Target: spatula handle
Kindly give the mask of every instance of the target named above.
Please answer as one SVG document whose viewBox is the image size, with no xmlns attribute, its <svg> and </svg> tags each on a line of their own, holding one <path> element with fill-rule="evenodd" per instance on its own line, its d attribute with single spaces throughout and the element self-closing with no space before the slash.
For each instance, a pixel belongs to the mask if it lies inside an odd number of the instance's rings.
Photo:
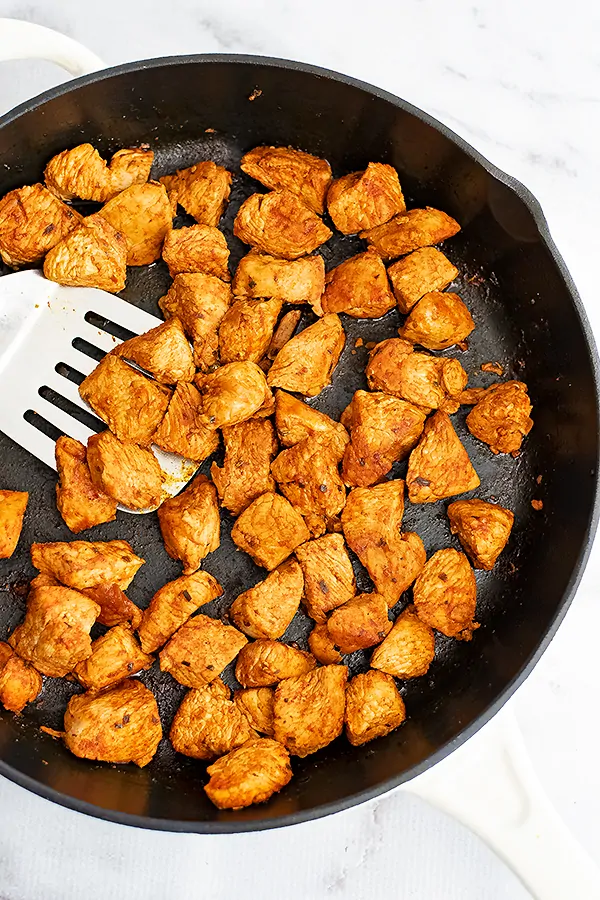
<svg viewBox="0 0 600 900">
<path fill-rule="evenodd" d="M 7 18 L 0 18 L 0 61 L 23 59 L 42 59 L 54 62 L 73 76 L 82 76 L 106 67 L 98 56 L 76 41 L 56 31 L 33 23 Z"/>
</svg>

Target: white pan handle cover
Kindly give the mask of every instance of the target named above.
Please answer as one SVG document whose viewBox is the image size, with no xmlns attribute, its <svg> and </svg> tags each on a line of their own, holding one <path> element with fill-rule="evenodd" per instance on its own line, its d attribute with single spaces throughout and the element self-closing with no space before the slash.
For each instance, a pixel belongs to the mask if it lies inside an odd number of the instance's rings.
<svg viewBox="0 0 600 900">
<path fill-rule="evenodd" d="M 7 18 L 0 18 L 0 61 L 23 59 L 44 59 L 55 63 L 73 76 L 81 76 L 105 68 L 103 61 L 91 51 L 76 41 L 56 31 L 33 23 Z"/>
<path fill-rule="evenodd" d="M 405 788 L 460 821 L 485 841 L 511 868 L 536 900 L 600 900 L 600 869 L 570 832 L 548 799 L 534 771 L 513 713 L 505 708 L 472 738 L 439 763 L 407 784 Z"/>
</svg>

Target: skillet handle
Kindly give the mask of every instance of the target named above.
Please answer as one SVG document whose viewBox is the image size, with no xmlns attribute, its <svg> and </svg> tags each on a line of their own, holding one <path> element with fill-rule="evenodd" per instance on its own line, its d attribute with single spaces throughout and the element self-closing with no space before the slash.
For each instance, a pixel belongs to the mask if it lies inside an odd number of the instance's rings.
<svg viewBox="0 0 600 900">
<path fill-rule="evenodd" d="M 505 708 L 479 732 L 445 759 L 404 787 L 457 819 L 483 839 L 508 865 L 537 900 L 600 900 L 600 870 L 573 836 L 551 804 L 535 774 L 513 714 Z"/>
<path fill-rule="evenodd" d="M 23 59 L 44 59 L 55 63 L 64 69 L 72 76 L 82 76 L 106 67 L 99 57 L 82 45 L 65 35 L 45 27 L 25 21 L 7 18 L 0 18 L 0 61 Z"/>
</svg>

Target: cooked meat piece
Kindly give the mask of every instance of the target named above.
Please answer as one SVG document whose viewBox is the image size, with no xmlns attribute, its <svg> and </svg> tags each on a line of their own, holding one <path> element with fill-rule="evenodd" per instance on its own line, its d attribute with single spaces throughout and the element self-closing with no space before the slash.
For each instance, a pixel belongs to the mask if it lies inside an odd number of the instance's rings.
<svg viewBox="0 0 600 900">
<path fill-rule="evenodd" d="M 166 551 L 172 558 L 183 562 L 183 575 L 190 575 L 196 571 L 205 557 L 220 546 L 220 518 L 216 490 L 211 481 L 205 475 L 197 475 L 188 487 L 178 495 L 163 502 L 158 511 L 159 524 Z"/>
<path fill-rule="evenodd" d="M 26 614 L 23 623 L 17 627 L 10 637 L 8 642 L 18 655 L 44 674 L 53 677 L 63 677 L 71 672 L 76 665 L 91 654 L 90 630 L 100 611 L 100 607 L 83 593 L 61 586 L 40 586 L 31 591 L 28 597 Z"/>
<path fill-rule="evenodd" d="M 400 726 L 406 718 L 405 706 L 392 677 L 381 672 L 371 670 L 357 675 L 347 684 L 345 716 L 346 735 L 352 746 L 359 746 L 376 738 L 385 736 Z"/>
<path fill-rule="evenodd" d="M 99 691 L 119 683 L 129 676 L 149 668 L 155 659 L 141 650 L 131 628 L 127 625 L 122 624 L 114 627 L 92 643 L 92 654 L 75 667 L 74 674 L 83 686 L 88 690 Z"/>
<path fill-rule="evenodd" d="M 235 301 L 222 319 L 219 329 L 219 352 L 221 363 L 227 363 L 244 360 L 259 362 L 268 351 L 282 306 L 282 301 L 278 299 L 240 299 Z"/>
<path fill-rule="evenodd" d="M 206 426 L 215 429 L 236 425 L 253 417 L 262 407 L 268 405 L 273 400 L 263 372 L 253 361 L 240 361 L 226 364 L 212 373 L 204 375 L 200 373 L 195 378 L 200 393 L 199 410 L 199 421 Z"/>
<path fill-rule="evenodd" d="M 334 181 L 328 191 L 327 200 L 328 211 L 337 229 L 345 234 L 352 234 L 381 225 L 393 217 L 405 211 L 406 206 L 396 170 L 390 165 L 370 162 L 364 171 L 350 173 Z"/>
<path fill-rule="evenodd" d="M 251 726 L 258 732 L 271 736 L 273 732 L 273 721 L 274 689 L 269 687 L 243 689 L 236 691 L 234 695 L 234 701 L 238 707 L 242 711 L 249 721 Z"/>
<path fill-rule="evenodd" d="M 442 211 L 428 207 L 424 209 L 414 209 L 395 217 L 388 222 L 361 233 L 360 237 L 364 239 L 385 259 L 393 259 L 417 249 L 439 243 L 455 235 L 460 229 L 459 223 Z"/>
<path fill-rule="evenodd" d="M 458 270 L 447 258 L 442 252 L 431 246 L 416 250 L 390 266 L 387 273 L 389 277 L 400 312 L 408 313 L 412 308 L 426 293 L 444 290 L 458 275 Z"/>
<path fill-rule="evenodd" d="M 284 679 L 304 674 L 315 668 L 316 662 L 311 654 L 274 640 L 260 639 L 247 644 L 240 652 L 236 664 L 235 677 L 243 687 L 266 687 L 276 684 Z"/>
<path fill-rule="evenodd" d="M 350 258 L 336 267 L 327 274 L 325 290 L 320 303 L 323 313 L 345 313 L 354 318 L 379 318 L 396 306 L 395 301 L 389 286 L 385 267 L 380 257 L 371 250 Z"/>
<path fill-rule="evenodd" d="M 272 492 L 266 492 L 251 503 L 240 515 L 232 528 L 231 536 L 235 544 L 250 555 L 256 563 L 270 570 L 274 569 L 290 556 L 295 549 L 309 539 L 310 534 L 301 516 L 286 499 Z"/>
<path fill-rule="evenodd" d="M 345 703 L 345 689 L 347 677 L 347 667 L 342 665 L 328 665 L 284 681 L 276 688 L 274 706 L 274 737 L 294 755 L 304 757 L 326 746 L 341 734 L 343 727 Z"/>
<path fill-rule="evenodd" d="M 231 288 L 218 278 L 200 273 L 188 273 L 175 276 L 173 283 L 167 294 L 159 302 L 159 306 L 166 318 L 174 316 L 180 319 L 186 332 L 194 344 L 194 362 L 203 371 L 210 371 L 218 362 L 218 327 L 231 302 Z"/>
<path fill-rule="evenodd" d="M 99 215 L 95 214 L 83 219 L 79 224 L 48 252 L 44 260 L 43 273 L 46 278 L 62 285 L 78 287 L 91 287 L 114 293 L 124 290 L 126 279 L 127 244 L 123 235 L 116 231 L 110 223 Z"/>
<path fill-rule="evenodd" d="M 247 638 L 234 627 L 199 613 L 181 626 L 160 653 L 160 669 L 169 672 L 178 682 L 192 688 L 199 688 L 213 681 L 238 654 L 247 643 Z"/>
<path fill-rule="evenodd" d="M 328 314 L 290 339 L 279 352 L 268 374 L 268 385 L 274 386 L 309 396 L 317 396 L 331 381 L 332 375 L 345 344 L 345 333 L 338 315 Z"/>
<path fill-rule="evenodd" d="M 332 177 L 330 165 L 327 161 L 305 152 L 286 147 L 261 146 L 245 154 L 241 162 L 241 169 L 271 190 L 286 190 L 296 195 L 314 212 L 323 215 L 325 208 L 325 199 Z"/>
<path fill-rule="evenodd" d="M 263 738 L 245 744 L 209 766 L 206 771 L 210 778 L 204 789 L 211 802 L 220 809 L 237 809 L 264 802 L 288 784 L 292 777 L 289 755 L 281 744 L 268 738 Z"/>
<path fill-rule="evenodd" d="M 128 508 L 137 509 L 146 509 L 157 506 L 161 500 L 164 474 L 157 459 L 151 451 L 131 442 L 120 440 L 108 430 L 91 436 L 88 440 L 87 459 L 92 481 L 98 489 Z"/>
<path fill-rule="evenodd" d="M 199 417 L 200 394 L 194 385 L 186 383 L 178 383 L 172 396 L 166 413 L 151 441 L 165 451 L 176 453 L 196 462 L 201 462 L 216 450 L 219 442 L 218 433 L 202 424 Z"/>
<path fill-rule="evenodd" d="M 451 532 L 457 534 L 461 543 L 476 569 L 491 570 L 507 542 L 514 522 L 514 514 L 502 506 L 475 499 L 452 502 L 447 509 Z"/>
<path fill-rule="evenodd" d="M 342 660 L 342 654 L 339 647 L 335 644 L 330 634 L 326 623 L 323 623 L 315 625 L 308 638 L 309 649 L 318 662 L 324 665 L 340 663 Z"/>
<path fill-rule="evenodd" d="M 230 691 L 219 678 L 209 685 L 189 691 L 185 696 L 174 717 L 169 736 L 174 749 L 181 754 L 198 759 L 210 760 L 229 752 L 257 737 L 246 716 L 230 698 Z"/>
<path fill-rule="evenodd" d="M 229 614 L 233 622 L 239 629 L 252 638 L 261 638 L 276 639 L 282 636 L 297 612 L 303 593 L 303 577 L 301 568 L 295 560 L 288 560 L 253 587 L 237 596 L 229 610 Z"/>
<path fill-rule="evenodd" d="M 371 659 L 371 667 L 403 680 L 424 675 L 428 671 L 435 654 L 435 638 L 432 628 L 418 617 L 413 606 L 408 606 L 397 618 L 392 629 L 383 642 L 375 650 Z"/>
<path fill-rule="evenodd" d="M 466 420 L 467 427 L 475 437 L 489 445 L 493 453 L 515 453 L 520 449 L 523 439 L 530 431 L 534 424 L 530 416 L 532 407 L 528 394 L 526 384 L 516 381 L 509 381 L 489 388 L 469 413 Z"/>
<path fill-rule="evenodd" d="M 275 489 L 275 483 L 270 471 L 271 463 L 277 451 L 277 443 L 273 426 L 268 419 L 250 419 L 237 425 L 222 429 L 225 448 L 224 465 L 220 467 L 214 462 L 211 467 L 211 476 L 216 487 L 222 505 L 237 517 L 252 501 L 262 494 Z"/>
<path fill-rule="evenodd" d="M 345 654 L 370 647 L 380 643 L 392 628 L 392 623 L 388 617 L 388 607 L 386 598 L 376 593 L 359 594 L 333 611 L 327 622 L 328 632 L 335 646 L 339 647 L 340 651 Z"/>
<path fill-rule="evenodd" d="M 79 386 L 80 395 L 118 438 L 146 446 L 151 443 L 153 435 L 164 416 L 172 393 L 167 388 L 146 377 L 118 357 L 107 355 Z"/>
<path fill-rule="evenodd" d="M 179 205 L 201 225 L 217 226 L 224 211 L 230 195 L 232 176 L 229 171 L 211 161 L 203 161 L 185 169 L 179 170 L 174 174 L 162 177 L 160 181 L 166 188 L 173 206 Z"/>
<path fill-rule="evenodd" d="M 283 190 L 264 194 L 254 194 L 241 205 L 234 222 L 234 233 L 236 237 L 258 250 L 268 254 L 292 260 L 312 252 L 331 237 L 332 233 L 319 217 L 291 192 Z"/>
<path fill-rule="evenodd" d="M 105 584 L 115 584 L 125 591 L 145 560 L 135 555 L 128 541 L 120 540 L 90 542 L 78 540 L 69 542 L 34 543 L 31 547 L 31 559 L 33 566 L 45 574 L 49 574 L 63 584 L 76 590 L 81 590 Z"/>
<path fill-rule="evenodd" d="M 93 483 L 87 461 L 86 449 L 82 443 L 67 436 L 59 436 L 55 446 L 55 456 L 59 479 L 56 489 L 56 500 L 58 510 L 68 528 L 75 534 L 99 524 L 112 521 L 116 518 L 117 501 L 98 488 Z"/>
<path fill-rule="evenodd" d="M 98 215 L 107 220 L 125 239 L 127 247 L 127 265 L 134 266 L 147 265 L 160 258 L 163 242 L 171 230 L 173 214 L 165 188 L 157 182 L 149 182 L 144 184 L 133 185 L 114 197 L 99 211 Z"/>
<path fill-rule="evenodd" d="M 167 583 L 155 593 L 148 607 L 144 612 L 138 630 L 141 646 L 145 653 L 154 653 L 167 642 L 184 623 L 200 608 L 220 596 L 223 592 L 219 583 L 208 573 L 199 571 L 191 575 L 183 576 Z"/>
<path fill-rule="evenodd" d="M 168 231 L 162 249 L 162 257 L 167 264 L 172 277 L 184 273 L 202 273 L 229 282 L 230 276 L 228 267 L 229 251 L 224 235 L 214 226 L 200 224 Z"/>
<path fill-rule="evenodd" d="M 460 405 L 475 405 L 484 397 L 488 390 L 492 390 L 494 386 L 488 388 L 476 387 L 478 388 L 468 388 L 462 391 L 460 397 Z"/>
<path fill-rule="evenodd" d="M 132 762 L 143 768 L 152 758 L 162 737 L 162 733 L 157 704 L 152 692 L 138 680 L 132 678 L 98 695 L 92 692 L 74 696 L 70 699 L 65 715 L 63 740 L 70 751 L 75 755 L 82 758 L 120 764 Z"/>
<path fill-rule="evenodd" d="M 447 413 L 439 410 L 426 421 L 421 439 L 410 455 L 406 480 L 407 489 L 411 503 L 433 502 L 472 490 L 479 486 L 480 480 L 465 449 L 455 431 Z"/>
<path fill-rule="evenodd" d="M 44 174 L 46 184 L 52 193 L 64 200 L 78 199 L 104 202 L 134 184 L 144 184 L 148 179 L 153 161 L 153 152 L 142 148 L 124 149 L 114 154 L 108 166 L 91 144 L 86 143 L 64 151 L 53 157 L 47 165 Z"/>
<path fill-rule="evenodd" d="M 327 534 L 315 540 L 311 540 L 296 549 L 296 556 L 301 566 L 304 578 L 305 602 L 308 615 L 318 623 L 324 623 L 329 612 L 343 604 L 356 594 L 356 583 L 352 566 L 342 535 L 338 534 Z"/>
<path fill-rule="evenodd" d="M 476 583 L 474 573 L 465 554 L 450 548 L 437 551 L 427 562 L 414 584 L 413 592 L 415 609 L 419 618 L 428 625 L 448 636 L 463 640 L 470 640 L 473 632 L 478 626 L 474 621 L 476 606 Z"/>
<path fill-rule="evenodd" d="M 281 317 L 275 329 L 266 354 L 266 358 L 260 365 L 266 372 L 270 367 L 271 363 L 280 351 L 293 336 L 302 317 L 302 312 L 299 310 L 290 310 Z"/>
<path fill-rule="evenodd" d="M 40 183 L 12 190 L 0 200 L 0 257 L 7 266 L 16 267 L 41 261 L 46 253 L 70 233 L 81 220 L 81 216 L 60 201 Z"/>
<path fill-rule="evenodd" d="M 10 558 L 16 549 L 21 533 L 25 511 L 27 506 L 29 496 L 27 492 L 0 490 L 0 559 Z"/>
<path fill-rule="evenodd" d="M 20 658 L 7 643 L 0 642 L 0 706 L 19 715 L 27 704 L 34 701 L 42 689 L 42 678 L 38 671 Z"/>
<path fill-rule="evenodd" d="M 293 446 L 308 438 L 318 438 L 331 449 L 338 461 L 342 459 L 345 448 L 349 441 L 349 436 L 344 426 L 318 410 L 314 409 L 286 392 L 278 390 L 275 395 L 275 421 L 279 439 L 284 446 L 289 447 Z"/>
<path fill-rule="evenodd" d="M 405 458 L 418 441 L 423 431 L 426 414 L 422 409 L 406 401 L 381 392 L 371 393 L 359 390 L 354 395 L 350 405 L 342 416 L 342 421 L 350 433 L 350 441 L 345 450 L 342 466 L 342 475 L 346 485 L 366 487 L 377 482 L 390 471 L 395 462 Z"/>
<path fill-rule="evenodd" d="M 95 587 L 84 589 L 84 593 L 100 606 L 100 612 L 97 619 L 98 623 L 111 627 L 121 624 L 130 624 L 133 629 L 138 628 L 142 619 L 142 612 L 124 593 L 117 584 L 100 584 Z M 38 579 L 47 576 L 37 576 Z"/>
<path fill-rule="evenodd" d="M 285 302 L 297 304 L 309 304 L 320 314 L 319 302 L 324 289 L 325 267 L 323 258 L 319 255 L 306 256 L 295 260 L 284 260 L 255 251 L 250 251 L 239 263 L 233 281 L 233 292 L 235 296 L 257 298 L 279 299 Z"/>
<path fill-rule="evenodd" d="M 358 488 L 350 492 L 342 517 L 344 535 L 349 546 L 357 555 L 372 579 L 377 592 L 385 597 L 390 608 L 396 604 L 404 591 L 408 589 L 422 569 L 426 559 L 426 553 L 421 539 L 412 532 L 400 533 L 404 504 L 404 483 L 395 479 L 370 488 Z"/>
<path fill-rule="evenodd" d="M 159 382 L 170 385 L 180 381 L 192 383 L 195 373 L 195 369 L 192 350 L 186 337 L 181 321 L 174 317 L 145 333 L 121 343 L 111 351 L 111 355 L 120 357 L 132 361 L 152 375 Z"/>
<path fill-rule="evenodd" d="M 475 324 L 466 306 L 456 293 L 433 291 L 424 295 L 413 308 L 399 332 L 400 337 L 407 341 L 421 345 L 430 350 L 443 350 L 464 340 L 475 329 Z"/>
</svg>

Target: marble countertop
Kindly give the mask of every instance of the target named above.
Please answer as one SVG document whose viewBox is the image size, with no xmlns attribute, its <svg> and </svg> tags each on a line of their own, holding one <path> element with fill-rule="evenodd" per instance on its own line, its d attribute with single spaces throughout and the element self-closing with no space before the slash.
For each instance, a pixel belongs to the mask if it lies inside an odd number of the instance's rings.
<svg viewBox="0 0 600 900">
<path fill-rule="evenodd" d="M 555 239 L 581 293 L 596 335 L 600 339 L 600 305 L 597 301 L 597 211 L 600 206 L 600 41 L 600 7 L 585 0 L 572 0 L 567 11 L 554 0 L 509 0 L 494 4 L 473 0 L 375 0 L 358 13 L 340 0 L 277 0 L 219 0 L 172 0 L 168 5 L 151 0 L 105 0 L 101 5 L 71 0 L 0 0 L 0 16 L 28 19 L 58 29 L 86 44 L 110 64 L 146 57 L 195 52 L 244 52 L 279 56 L 319 64 L 363 79 L 401 96 L 445 122 L 500 167 L 526 184 L 540 200 Z M 0 778 L 0 900 L 111 900 L 115 898 L 205 898 L 227 900 L 241 892 L 249 898 L 315 900 L 319 898 L 437 900 L 522 900 L 529 896 L 509 870 L 470 832 L 421 801 L 397 791 L 361 807 L 324 820 L 273 832 L 223 838 L 143 832 L 90 819 L 52 805 Z M 554 641 L 528 681 L 511 701 L 538 775 L 557 809 L 592 856 L 600 859 L 600 782 L 597 760 L 600 731 L 597 710 L 596 635 L 600 629 L 600 548 L 597 543 L 576 599 Z M 49 63 L 0 63 L 0 112 L 65 78 Z"/>
</svg>

